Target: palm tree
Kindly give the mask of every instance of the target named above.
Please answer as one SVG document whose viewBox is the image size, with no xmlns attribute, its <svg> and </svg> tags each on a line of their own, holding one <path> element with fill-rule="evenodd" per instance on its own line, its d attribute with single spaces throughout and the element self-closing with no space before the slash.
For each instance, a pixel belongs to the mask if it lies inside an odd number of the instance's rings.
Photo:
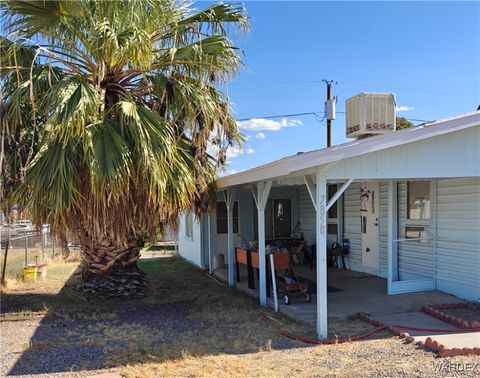
<svg viewBox="0 0 480 378">
<path fill-rule="evenodd" d="M 237 50 L 227 36 L 230 29 L 245 31 L 249 24 L 243 8 L 220 3 L 197 12 L 186 3 L 172 0 L 116 1 L 85 0 L 77 1 L 7 1 L 1 4 L 1 20 L 8 34 L 1 37 L 0 52 L 2 134 L 14 145 L 23 134 L 24 150 L 20 166 L 9 152 L 9 145 L 2 146 L 2 182 L 6 182 L 5 172 L 17 171 L 15 178 L 4 192 L 5 198 L 28 206 L 36 223 L 48 223 L 66 246 L 67 235 L 81 241 L 83 258 L 82 269 L 83 289 L 113 295 L 123 295 L 141 292 L 146 285 L 137 266 L 140 251 L 139 238 L 143 233 L 153 237 L 165 224 L 176 225 L 179 211 L 203 211 L 212 198 L 212 183 L 218 168 L 224 163 L 226 147 L 242 141 L 227 100 L 220 89 L 242 66 Z"/>
</svg>

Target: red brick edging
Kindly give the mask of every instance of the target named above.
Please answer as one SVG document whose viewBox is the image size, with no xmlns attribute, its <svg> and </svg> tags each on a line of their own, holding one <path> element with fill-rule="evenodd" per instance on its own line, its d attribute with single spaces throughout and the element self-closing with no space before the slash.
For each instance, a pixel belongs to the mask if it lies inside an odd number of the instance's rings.
<svg viewBox="0 0 480 378">
<path fill-rule="evenodd" d="M 415 340 L 409 333 L 403 332 L 391 326 L 388 326 L 384 329 L 392 334 L 401 338 L 405 339 L 405 343 L 410 343 L 414 341 Z M 379 327 L 386 326 L 386 324 L 376 319 L 370 315 L 364 313 L 360 313 L 362 314 L 359 314 L 360 319 L 361 319 L 377 327 Z"/>
<path fill-rule="evenodd" d="M 453 303 L 441 304 L 429 305 L 423 306 L 422 311 L 441 320 L 463 329 L 469 329 L 480 328 L 480 320 L 468 321 L 452 315 L 449 315 L 445 312 L 441 310 L 445 309 L 462 308 L 474 309 L 480 308 L 480 305 L 473 303 L 469 303 L 461 302 L 459 303 Z"/>
<path fill-rule="evenodd" d="M 416 344 L 420 347 L 429 349 L 437 353 L 439 357 L 443 357 L 473 355 L 480 355 L 480 348 L 476 347 L 472 348 L 447 348 L 442 344 L 429 337 L 424 342 L 418 341 Z M 399 330 L 391 326 L 387 326 L 385 329 L 394 335 L 405 339 L 405 343 L 410 343 L 415 341 L 415 338 L 410 335 Z M 386 326 L 386 324 L 371 316 L 367 314 L 362 313 L 358 315 L 361 319 L 377 327 Z"/>
<path fill-rule="evenodd" d="M 463 356 L 470 355 L 480 355 L 480 348 L 476 347 L 472 348 L 447 348 L 442 344 L 429 337 L 428 336 L 424 343 L 420 342 L 416 343 L 421 347 L 428 348 L 438 353 L 439 358 L 440 357 Z"/>
</svg>

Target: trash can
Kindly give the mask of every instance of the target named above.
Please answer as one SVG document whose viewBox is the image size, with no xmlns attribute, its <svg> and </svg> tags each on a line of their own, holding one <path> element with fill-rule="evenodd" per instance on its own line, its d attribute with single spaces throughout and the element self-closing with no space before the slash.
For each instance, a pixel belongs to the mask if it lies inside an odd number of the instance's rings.
<svg viewBox="0 0 480 378">
<path fill-rule="evenodd" d="M 37 272 L 38 270 L 36 265 L 27 265 L 27 266 L 23 268 L 23 280 L 26 281 L 36 281 L 37 277 Z"/>
</svg>

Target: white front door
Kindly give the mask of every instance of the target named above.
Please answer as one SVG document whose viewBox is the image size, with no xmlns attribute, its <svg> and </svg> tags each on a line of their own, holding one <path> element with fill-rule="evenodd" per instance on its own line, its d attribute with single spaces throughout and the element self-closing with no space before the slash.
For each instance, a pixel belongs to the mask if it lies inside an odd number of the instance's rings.
<svg viewBox="0 0 480 378">
<path fill-rule="evenodd" d="M 378 274 L 379 266 L 379 183 L 374 181 L 370 181 L 368 182 L 363 182 L 361 188 L 361 221 L 362 243 L 362 263 L 367 273 Z"/>
</svg>

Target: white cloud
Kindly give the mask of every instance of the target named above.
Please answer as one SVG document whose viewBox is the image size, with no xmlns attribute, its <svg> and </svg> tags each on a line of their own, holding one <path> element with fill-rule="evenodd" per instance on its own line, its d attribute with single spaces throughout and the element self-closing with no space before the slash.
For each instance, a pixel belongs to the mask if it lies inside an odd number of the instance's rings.
<svg viewBox="0 0 480 378">
<path fill-rule="evenodd" d="M 283 118 L 278 121 L 270 119 L 260 118 L 255 118 L 248 120 L 242 121 L 238 121 L 238 127 L 242 129 L 248 130 L 261 131 L 259 130 L 276 131 L 283 129 L 281 128 L 289 127 L 293 127 L 302 125 L 302 121 L 298 119 L 293 119 Z"/>
<path fill-rule="evenodd" d="M 229 146 L 226 151 L 227 159 L 229 158 L 232 159 L 238 157 L 238 156 L 243 154 L 244 152 L 243 148 L 242 148 L 238 146 Z"/>
<path fill-rule="evenodd" d="M 255 138 L 260 139 L 262 140 L 266 138 L 266 135 L 262 132 L 260 132 L 256 134 L 255 137 Z"/>
<path fill-rule="evenodd" d="M 229 146 L 226 151 L 227 159 L 233 159 L 237 157 L 246 153 L 247 154 L 252 154 L 255 152 L 253 148 L 249 147 L 245 149 L 243 147 L 235 146 Z"/>
<path fill-rule="evenodd" d="M 410 111 L 415 109 L 415 107 L 411 106 L 407 106 L 403 105 L 405 106 L 396 106 L 396 112 L 403 112 Z"/>
</svg>

